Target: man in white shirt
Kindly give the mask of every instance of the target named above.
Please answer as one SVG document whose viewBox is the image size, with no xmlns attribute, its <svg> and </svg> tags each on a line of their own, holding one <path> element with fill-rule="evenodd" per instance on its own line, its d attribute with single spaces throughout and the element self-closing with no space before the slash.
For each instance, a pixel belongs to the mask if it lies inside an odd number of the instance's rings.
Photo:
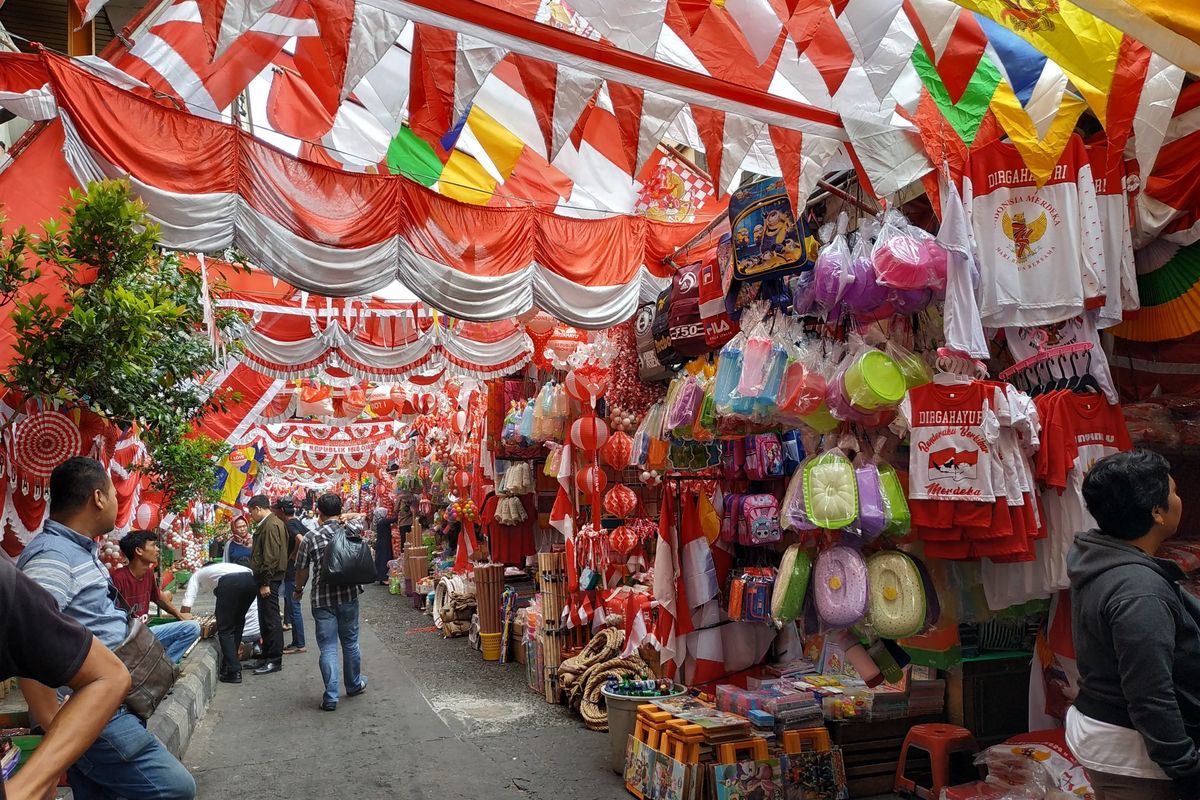
<svg viewBox="0 0 1200 800">
<path fill-rule="evenodd" d="M 216 598 L 217 635 L 222 655 L 222 664 L 219 676 L 220 682 L 241 683 L 241 667 L 239 659 L 239 645 L 246 638 L 257 640 L 260 634 L 257 606 L 257 586 L 251 570 L 247 567 L 231 563 L 213 563 L 203 566 L 193 574 L 187 585 L 180 609 L 185 618 L 191 618 L 191 610 L 200 592 L 212 591 Z"/>
</svg>

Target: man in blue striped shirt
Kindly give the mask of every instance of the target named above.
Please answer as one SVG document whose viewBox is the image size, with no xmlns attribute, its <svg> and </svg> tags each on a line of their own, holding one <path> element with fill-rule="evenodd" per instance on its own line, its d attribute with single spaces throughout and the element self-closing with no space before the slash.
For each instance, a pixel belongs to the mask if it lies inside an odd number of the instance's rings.
<svg viewBox="0 0 1200 800">
<path fill-rule="evenodd" d="M 105 467 L 93 459 L 75 457 L 56 468 L 50 478 L 49 520 L 21 554 L 18 564 L 25 574 L 48 591 L 63 614 L 83 625 L 112 651 L 126 639 L 129 615 L 117 607 L 117 592 L 100 560 L 97 540 L 114 529 L 117 510 L 117 494 Z M 76 800 L 98 800 L 115 796 L 135 800 L 192 800 L 196 794 L 195 781 L 180 762 L 149 732 L 139 718 L 122 706 L 105 726 L 98 739 L 68 771 L 68 780 Z M 40 725 L 48 728 L 61 705 L 53 688 L 42 687 L 34 692 L 25 691 L 31 714 Z"/>
</svg>

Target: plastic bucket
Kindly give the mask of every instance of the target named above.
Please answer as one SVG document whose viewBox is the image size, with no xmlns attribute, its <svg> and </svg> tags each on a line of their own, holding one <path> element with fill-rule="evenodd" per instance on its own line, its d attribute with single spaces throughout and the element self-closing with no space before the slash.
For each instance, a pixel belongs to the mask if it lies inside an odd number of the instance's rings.
<svg viewBox="0 0 1200 800">
<path fill-rule="evenodd" d="M 481 647 L 484 661 L 499 661 L 502 633 L 480 633 Z"/>
<path fill-rule="evenodd" d="M 904 375 L 894 360 L 879 350 L 871 350 L 858 357 L 844 372 L 844 383 L 847 397 L 855 407 L 867 411 L 871 411 L 884 407 L 896 405 L 903 399 L 907 386 Z"/>
<path fill-rule="evenodd" d="M 802 417 L 802 421 L 807 425 L 820 433 L 828 433 L 837 428 L 839 423 L 837 419 L 832 416 L 826 404 L 823 401 L 814 413 Z"/>
<path fill-rule="evenodd" d="M 610 748 L 610 765 L 613 773 L 624 774 L 627 744 L 629 736 L 633 733 L 636 721 L 636 711 L 639 706 L 661 698 L 633 697 L 611 693 L 605 688 L 601 688 L 602 693 L 605 698 L 608 717 L 608 732 Z M 665 697 L 677 697 L 686 694 L 686 688 L 676 685 L 676 691 Z"/>
</svg>

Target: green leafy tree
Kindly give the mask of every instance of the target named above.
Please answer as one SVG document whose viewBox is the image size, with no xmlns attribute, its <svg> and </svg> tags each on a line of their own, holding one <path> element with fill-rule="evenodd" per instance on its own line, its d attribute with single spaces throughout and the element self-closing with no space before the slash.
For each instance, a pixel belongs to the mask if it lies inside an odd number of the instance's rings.
<svg viewBox="0 0 1200 800">
<path fill-rule="evenodd" d="M 206 414 L 240 400 L 234 396 L 211 396 L 201 380 L 221 363 L 207 330 L 202 295 L 204 275 L 187 267 L 180 255 L 159 248 L 159 230 L 125 181 L 91 182 L 85 191 L 73 190 L 63 223 L 47 222 L 40 237 L 17 231 L 0 257 L 0 299 L 12 302 L 11 318 L 16 335 L 15 355 L 0 383 L 27 395 L 86 405 L 124 428 L 136 424 L 152 458 L 147 470 L 156 488 L 165 492 L 167 509 L 178 511 L 194 498 L 210 499 L 214 459 L 225 449 L 211 437 L 193 437 L 194 425 Z M 51 306 L 43 293 L 21 298 L 19 284 L 35 279 L 41 270 L 24 266 L 30 251 L 64 282 L 67 306 Z M 226 342 L 235 339 L 241 317 L 217 311 L 213 322 Z"/>
</svg>

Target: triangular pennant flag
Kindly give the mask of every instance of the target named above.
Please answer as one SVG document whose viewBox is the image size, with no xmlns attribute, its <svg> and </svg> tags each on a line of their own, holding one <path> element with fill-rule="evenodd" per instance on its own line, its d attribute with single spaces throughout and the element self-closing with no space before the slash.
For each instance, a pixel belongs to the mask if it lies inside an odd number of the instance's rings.
<svg viewBox="0 0 1200 800">
<path fill-rule="evenodd" d="M 642 103 L 636 154 L 637 158 L 633 173 L 635 176 L 640 174 L 642 168 L 658 146 L 666 132 L 684 107 L 684 103 L 647 90 Z"/>
<path fill-rule="evenodd" d="M 407 22 L 405 17 L 363 3 L 355 3 L 353 17 L 340 85 L 340 100 L 344 101 L 398 40 Z M 322 40 L 326 36 L 322 28 Z"/>
<path fill-rule="evenodd" d="M 636 161 L 639 148 L 639 133 L 645 94 L 643 90 L 620 83 L 607 82 L 608 93 L 620 133 L 622 147 L 632 163 Z M 632 174 L 636 175 L 636 165 Z"/>
<path fill-rule="evenodd" d="M 1038 185 L 1043 185 L 1051 176 L 1074 131 L 1075 125 L 1087 105 L 1084 101 L 1069 93 L 1063 95 L 1063 101 L 1045 136 L 1039 136 L 1036 124 L 1022 107 L 1011 87 L 1005 82 L 1000 82 L 991 102 L 991 108 Z"/>
<path fill-rule="evenodd" d="M 314 141 L 321 139 L 333 127 L 334 117 L 315 94 L 308 82 L 291 70 L 276 67 L 270 87 L 267 104 L 267 120 L 273 130 L 296 139 Z"/>
<path fill-rule="evenodd" d="M 552 139 L 548 159 L 552 162 L 578 123 L 584 111 L 593 100 L 603 81 L 599 76 L 559 64 L 556 84 L 554 88 Z"/>
<path fill-rule="evenodd" d="M 801 168 L 801 154 L 803 138 L 802 132 L 773 125 L 769 127 L 769 132 L 781 170 L 787 192 L 797 219 L 803 211 L 799 195 Z"/>
<path fill-rule="evenodd" d="M 697 29 L 713 4 L 711 0 L 677 0 L 676 5 L 683 16 L 689 33 L 694 35 Z"/>
<path fill-rule="evenodd" d="M 943 52 L 937 62 L 937 69 L 947 90 L 950 101 L 956 104 L 960 101 L 967 88 L 986 49 L 988 41 L 983 29 L 972 13 L 961 13 Z"/>
<path fill-rule="evenodd" d="M 757 120 L 737 114 L 730 113 L 725 115 L 723 138 L 723 153 L 721 157 L 719 171 L 714 168 L 714 180 L 719 179 L 718 194 L 726 191 L 733 183 L 744 160 L 766 124 Z"/>
<path fill-rule="evenodd" d="M 771 56 L 784 25 L 769 0 L 725 0 L 724 7 L 735 22 L 749 45 L 758 65 L 761 65 Z"/>
<path fill-rule="evenodd" d="M 308 7 L 319 30 L 319 36 L 304 38 L 297 42 L 294 58 L 296 66 L 313 93 L 331 116 L 336 115 L 342 99 L 341 92 L 343 86 L 353 24 L 353 18 L 342 5 L 345 0 L 310 0 Z"/>
<path fill-rule="evenodd" d="M 795 0 L 791 13 L 786 25 L 789 35 L 800 53 L 807 48 L 816 32 L 827 17 L 829 5 L 825 0 Z"/>
<path fill-rule="evenodd" d="M 980 60 L 959 102 L 955 103 L 950 100 L 948 91 L 924 46 L 913 48 L 912 63 L 930 96 L 959 137 L 969 146 L 972 142 L 988 110 L 988 106 L 1002 81 L 999 72 L 988 58 Z"/>
<path fill-rule="evenodd" d="M 549 154 L 553 144 L 554 107 L 556 96 L 557 74 L 558 68 L 555 64 L 526 56 L 514 54 L 512 60 L 522 81 L 526 96 L 533 110 L 544 139 L 545 151 L 550 161 Z"/>
<path fill-rule="evenodd" d="M 223 11 L 213 60 L 221 56 L 237 38 L 248 31 L 269 11 L 277 4 L 278 0 L 226 0 Z"/>
<path fill-rule="evenodd" d="M 508 51 L 472 36 L 461 32 L 458 36 L 458 48 L 456 54 L 454 96 L 454 119 L 459 119 L 465 114 L 476 94 L 495 66 L 504 58 Z"/>
<path fill-rule="evenodd" d="M 440 148 L 440 140 L 457 122 L 453 117 L 453 83 L 454 53 L 456 49 L 456 36 L 454 32 L 418 23 L 414 32 L 408 104 L 409 112 L 409 127 L 422 139 Z M 444 162 L 448 155 L 445 149 L 439 149 L 439 156 Z"/>
<path fill-rule="evenodd" d="M 593 94 L 584 109 L 580 114 L 575 124 L 570 133 L 569 138 L 573 146 L 577 151 L 581 148 L 587 131 L 589 126 L 590 116 L 593 110 L 598 106 L 599 92 Z"/>
<path fill-rule="evenodd" d="M 621 49 L 630 51 L 644 56 L 653 57 L 656 52 L 667 6 L 667 0 L 575 0 L 569 5 L 576 13 L 582 15 L 602 37 Z"/>
<path fill-rule="evenodd" d="M 704 154 L 708 172 L 715 186 L 718 198 L 723 194 L 723 186 L 720 181 L 721 168 L 724 140 L 725 112 L 705 106 L 691 105 L 691 112 L 704 148 Z"/>
<path fill-rule="evenodd" d="M 855 59 L 854 54 L 840 28 L 834 15 L 826 8 L 823 14 L 819 16 L 815 29 L 807 46 L 803 49 L 802 56 L 813 64 L 821 75 L 831 96 L 836 95 Z"/>
</svg>

